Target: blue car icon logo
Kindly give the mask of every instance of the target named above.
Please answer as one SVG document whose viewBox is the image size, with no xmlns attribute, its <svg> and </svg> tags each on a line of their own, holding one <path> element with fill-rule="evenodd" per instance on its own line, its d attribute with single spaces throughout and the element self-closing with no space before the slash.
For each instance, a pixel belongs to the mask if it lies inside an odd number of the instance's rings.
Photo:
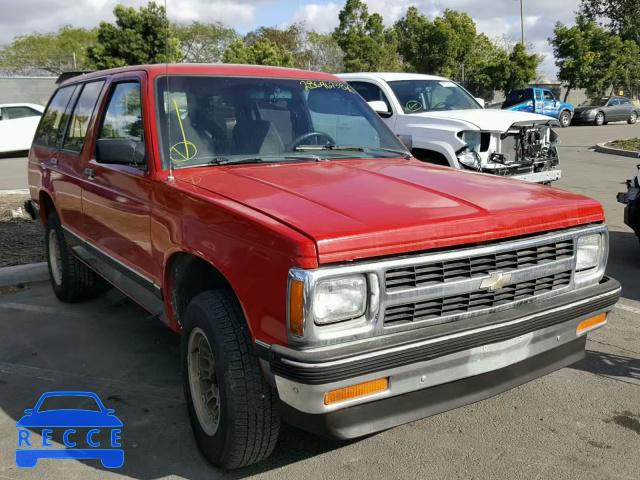
<svg viewBox="0 0 640 480">
<path fill-rule="evenodd" d="M 16 466 L 24 468 L 31 468 L 36 466 L 39 459 L 100 459 L 103 466 L 107 468 L 120 468 L 124 462 L 124 451 L 120 448 L 121 430 L 123 424 L 114 414 L 114 410 L 105 408 L 96 393 L 73 391 L 47 392 L 41 396 L 34 408 L 25 410 L 25 415 L 17 422 L 18 432 L 18 447 L 15 454 Z M 56 404 L 68 402 L 76 404 L 90 405 L 94 408 L 62 408 L 48 409 L 43 403 L 51 404 L 54 399 Z M 52 437 L 54 430 L 63 430 L 62 439 L 66 448 L 53 448 Z M 31 433 L 42 428 L 42 445 L 31 439 Z M 75 448 L 79 444 L 86 444 L 89 448 Z M 108 435 L 109 443 L 104 440 L 104 435 Z"/>
</svg>

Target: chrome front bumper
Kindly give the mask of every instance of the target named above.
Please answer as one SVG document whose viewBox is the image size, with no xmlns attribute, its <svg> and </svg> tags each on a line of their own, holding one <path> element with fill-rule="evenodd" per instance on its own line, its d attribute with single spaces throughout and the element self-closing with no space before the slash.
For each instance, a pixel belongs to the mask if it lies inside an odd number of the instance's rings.
<svg viewBox="0 0 640 480">
<path fill-rule="evenodd" d="M 284 407 L 302 428 L 313 430 L 309 425 L 317 422 L 318 417 L 333 416 L 344 410 L 363 408 L 367 405 L 401 402 L 401 398 L 424 391 L 425 395 L 448 384 L 470 381 L 476 377 L 503 370 L 536 359 L 550 358 L 565 350 L 571 350 L 572 362 L 576 361 L 576 345 L 584 340 L 587 330 L 579 334 L 575 331 L 580 323 L 589 318 L 611 310 L 620 296 L 620 284 L 614 280 L 606 279 L 598 285 L 542 302 L 537 302 L 500 313 L 505 320 L 425 340 L 395 345 L 361 354 L 345 355 L 346 351 L 334 348 L 313 352 L 293 352 L 286 348 L 259 344 L 258 350 L 265 371 L 276 388 Z M 378 393 L 326 406 L 324 400 L 327 392 L 381 378 L 389 378 L 388 389 Z M 372 433 L 378 429 L 373 421 L 370 425 L 354 430 L 341 428 L 341 433 L 334 432 L 338 438 L 352 438 L 358 432 Z M 413 413 L 385 421 L 385 428 L 411 421 L 422 417 Z M 492 389 L 491 396 L 512 387 L 517 378 L 503 388 Z M 461 406 L 459 399 L 451 398 L 451 405 Z M 556 364 L 559 369 L 566 364 L 560 360 Z M 432 414 L 450 409 L 445 406 Z"/>
</svg>

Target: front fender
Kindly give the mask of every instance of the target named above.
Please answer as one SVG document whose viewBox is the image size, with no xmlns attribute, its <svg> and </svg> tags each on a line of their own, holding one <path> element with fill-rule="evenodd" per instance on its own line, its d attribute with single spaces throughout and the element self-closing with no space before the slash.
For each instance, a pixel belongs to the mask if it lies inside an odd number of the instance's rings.
<svg viewBox="0 0 640 480">
<path fill-rule="evenodd" d="M 433 151 L 443 155 L 447 160 L 452 168 L 460 169 L 460 166 L 456 154 L 451 144 L 441 141 L 437 141 L 422 139 L 416 139 L 414 135 L 413 140 L 413 147 L 416 148 Z"/>
</svg>

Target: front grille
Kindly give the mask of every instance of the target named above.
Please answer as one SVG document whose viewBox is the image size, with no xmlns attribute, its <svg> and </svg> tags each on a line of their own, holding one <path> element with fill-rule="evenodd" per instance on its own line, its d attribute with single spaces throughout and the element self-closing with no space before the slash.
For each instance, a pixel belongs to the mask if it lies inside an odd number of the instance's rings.
<svg viewBox="0 0 640 480">
<path fill-rule="evenodd" d="M 421 321 L 498 307 L 505 304 L 529 299 L 541 294 L 567 287 L 571 283 L 572 270 L 506 286 L 497 291 L 487 290 L 480 290 L 468 293 L 459 294 L 412 303 L 391 306 L 386 309 L 384 320 L 384 326 L 392 326 Z"/>
<path fill-rule="evenodd" d="M 536 266 L 555 261 L 572 258 L 574 253 L 573 240 L 568 240 L 539 245 L 480 256 L 465 257 L 420 265 L 414 265 L 387 270 L 385 274 L 385 290 L 390 291 L 430 286 L 448 282 L 486 276 L 498 270 L 507 271 Z"/>
</svg>

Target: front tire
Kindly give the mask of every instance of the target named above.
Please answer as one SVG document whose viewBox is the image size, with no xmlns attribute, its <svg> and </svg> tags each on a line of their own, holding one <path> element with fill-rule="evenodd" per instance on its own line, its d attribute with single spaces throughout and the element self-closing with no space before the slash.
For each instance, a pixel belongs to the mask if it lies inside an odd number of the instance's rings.
<svg viewBox="0 0 640 480">
<path fill-rule="evenodd" d="M 571 122 L 571 115 L 569 112 L 565 111 L 563 112 L 562 112 L 559 118 L 559 122 L 560 122 L 562 128 L 566 128 L 570 126 Z"/>
<path fill-rule="evenodd" d="M 46 231 L 46 250 L 48 267 L 52 286 L 57 297 L 64 302 L 74 302 L 93 297 L 99 290 L 99 279 L 93 270 L 88 267 L 74 256 L 67 244 L 59 218 L 56 212 L 52 212 L 47 218 Z"/>
<path fill-rule="evenodd" d="M 628 124 L 632 125 L 636 123 L 638 117 L 637 112 L 632 112 L 628 120 Z"/>
<path fill-rule="evenodd" d="M 595 125 L 597 126 L 601 126 L 605 124 L 605 116 L 603 112 L 599 112 L 596 114 L 595 121 Z"/>
<path fill-rule="evenodd" d="M 261 461 L 271 454 L 278 438 L 280 420 L 276 404 L 276 394 L 264 379 L 248 328 L 238 301 L 231 292 L 224 290 L 211 290 L 197 295 L 189 304 L 186 310 L 181 337 L 181 356 L 184 393 L 193 431 L 198 447 L 204 456 L 214 465 L 226 469 L 235 469 Z"/>
</svg>

